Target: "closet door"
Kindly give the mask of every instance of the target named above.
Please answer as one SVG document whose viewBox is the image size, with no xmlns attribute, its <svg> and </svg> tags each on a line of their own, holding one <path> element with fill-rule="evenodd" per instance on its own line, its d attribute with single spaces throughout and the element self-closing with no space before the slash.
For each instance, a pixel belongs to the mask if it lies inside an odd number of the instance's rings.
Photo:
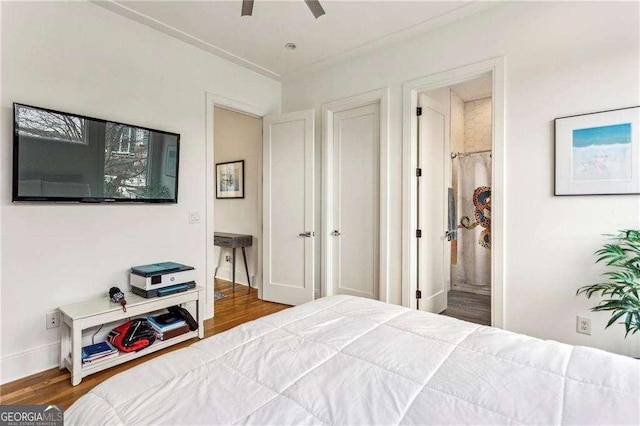
<svg viewBox="0 0 640 426">
<path fill-rule="evenodd" d="M 333 113 L 333 130 L 331 152 L 329 159 L 332 179 L 329 208 L 330 219 L 327 239 L 330 246 L 330 261 L 328 271 L 329 294 L 344 294 L 378 299 L 380 262 L 380 103 L 375 103 Z"/>
<path fill-rule="evenodd" d="M 314 111 L 305 111 L 265 117 L 263 121 L 263 282 L 262 296 L 264 300 L 292 305 L 296 305 L 313 300 L 314 296 L 314 140 Z"/>
</svg>

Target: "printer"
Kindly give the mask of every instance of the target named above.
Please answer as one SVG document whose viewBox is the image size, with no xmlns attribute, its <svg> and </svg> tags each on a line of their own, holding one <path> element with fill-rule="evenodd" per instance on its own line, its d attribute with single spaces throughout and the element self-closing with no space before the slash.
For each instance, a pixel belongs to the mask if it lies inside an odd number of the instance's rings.
<svg viewBox="0 0 640 426">
<path fill-rule="evenodd" d="M 146 298 L 168 295 L 188 290 L 195 287 L 195 268 L 193 267 L 173 262 L 162 262 L 153 264 L 132 267 L 130 273 L 130 281 L 131 289 L 133 293 Z"/>
</svg>

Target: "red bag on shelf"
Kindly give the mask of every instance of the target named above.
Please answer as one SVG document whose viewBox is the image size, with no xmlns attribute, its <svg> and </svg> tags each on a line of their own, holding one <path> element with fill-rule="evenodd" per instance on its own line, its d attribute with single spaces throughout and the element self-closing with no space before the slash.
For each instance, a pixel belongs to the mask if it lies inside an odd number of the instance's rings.
<svg viewBox="0 0 640 426">
<path fill-rule="evenodd" d="M 113 329 L 109 334 L 108 338 L 109 342 L 122 352 L 132 352 L 141 350 L 149 346 L 154 343 L 156 339 L 154 331 L 146 319 L 141 318 L 129 321 Z"/>
</svg>

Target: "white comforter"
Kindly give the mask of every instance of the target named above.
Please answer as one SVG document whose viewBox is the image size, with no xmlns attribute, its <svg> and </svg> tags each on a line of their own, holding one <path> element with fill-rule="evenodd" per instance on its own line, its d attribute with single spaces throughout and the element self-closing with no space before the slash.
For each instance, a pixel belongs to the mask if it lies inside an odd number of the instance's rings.
<svg viewBox="0 0 640 426">
<path fill-rule="evenodd" d="M 509 424 L 591 424 L 640 424 L 640 361 L 593 349 L 540 340 L 521 335 L 366 299 L 344 296 L 335 296 L 321 299 L 253 321 L 125 371 L 102 383 L 77 401 L 65 414 L 65 424 L 245 424 Z"/>
</svg>

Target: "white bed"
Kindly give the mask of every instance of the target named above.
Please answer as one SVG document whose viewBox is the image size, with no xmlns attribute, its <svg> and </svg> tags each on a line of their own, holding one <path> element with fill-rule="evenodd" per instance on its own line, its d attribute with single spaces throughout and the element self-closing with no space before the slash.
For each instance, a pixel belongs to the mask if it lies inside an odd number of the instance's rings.
<svg viewBox="0 0 640 426">
<path fill-rule="evenodd" d="M 253 321 L 125 371 L 100 384 L 70 407 L 65 414 L 65 424 L 168 424 L 440 424 L 640 424 L 640 361 L 585 347 L 577 347 L 538 339 L 366 299 L 344 296 L 336 296 L 321 299 Z"/>
</svg>

